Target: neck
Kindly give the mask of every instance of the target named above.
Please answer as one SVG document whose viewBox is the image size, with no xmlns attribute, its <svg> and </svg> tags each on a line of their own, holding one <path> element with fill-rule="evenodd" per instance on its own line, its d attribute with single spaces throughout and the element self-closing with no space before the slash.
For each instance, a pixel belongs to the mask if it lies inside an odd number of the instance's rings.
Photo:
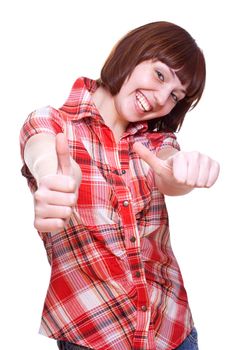
<svg viewBox="0 0 233 350">
<path fill-rule="evenodd" d="M 93 94 L 92 96 L 93 100 L 103 119 L 105 123 L 112 131 L 117 142 L 118 141 L 119 141 L 122 135 L 126 129 L 128 124 L 128 122 L 124 121 L 119 115 L 117 112 L 114 101 L 114 97 L 103 87 L 101 86 L 97 88 L 97 89 Z"/>
</svg>

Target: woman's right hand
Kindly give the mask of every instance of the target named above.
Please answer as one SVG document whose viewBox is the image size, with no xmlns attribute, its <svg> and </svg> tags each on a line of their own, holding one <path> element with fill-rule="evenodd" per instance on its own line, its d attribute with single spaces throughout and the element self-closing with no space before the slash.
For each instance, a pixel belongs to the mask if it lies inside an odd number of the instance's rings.
<svg viewBox="0 0 233 350">
<path fill-rule="evenodd" d="M 43 232 L 56 232 L 62 230 L 66 225 L 72 214 L 77 201 L 77 196 L 78 188 L 81 182 L 82 173 L 78 164 L 70 158 L 68 143 L 63 133 L 56 135 L 56 149 L 58 164 L 58 169 L 56 174 L 50 174 L 41 177 L 38 182 L 38 188 L 34 195 L 34 202 L 35 216 L 34 225 L 37 230 Z"/>
</svg>

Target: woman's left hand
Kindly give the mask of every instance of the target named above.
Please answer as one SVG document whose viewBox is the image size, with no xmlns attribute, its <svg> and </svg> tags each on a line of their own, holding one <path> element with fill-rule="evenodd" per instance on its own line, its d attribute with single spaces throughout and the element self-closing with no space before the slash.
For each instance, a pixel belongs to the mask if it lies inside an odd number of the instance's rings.
<svg viewBox="0 0 233 350">
<path fill-rule="evenodd" d="M 183 185 L 192 188 L 198 187 L 199 188 L 208 188 L 212 186 L 216 181 L 218 177 L 220 168 L 219 163 L 207 156 L 198 152 L 185 152 L 181 151 L 177 152 L 165 160 L 158 158 L 155 154 L 148 150 L 145 146 L 138 142 L 134 143 L 134 150 L 149 165 L 161 179 L 170 184 L 172 183 L 175 185 Z"/>
</svg>

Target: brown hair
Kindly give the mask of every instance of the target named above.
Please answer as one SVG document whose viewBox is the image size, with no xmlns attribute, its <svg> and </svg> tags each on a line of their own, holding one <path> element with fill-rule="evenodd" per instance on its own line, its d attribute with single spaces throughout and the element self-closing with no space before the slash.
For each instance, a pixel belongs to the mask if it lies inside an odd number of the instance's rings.
<svg viewBox="0 0 233 350">
<path fill-rule="evenodd" d="M 176 105 L 169 114 L 160 118 L 156 118 L 148 122 L 150 130 L 157 128 L 158 131 L 175 131 L 179 130 L 183 122 L 185 115 L 189 109 L 193 109 L 199 101 L 202 95 L 204 89 L 206 73 L 205 64 L 205 60 L 202 52 L 195 41 L 187 31 L 180 27 L 172 23 L 162 21 L 160 22 L 152 22 L 137 28 L 131 31 L 116 44 L 106 61 L 101 71 L 101 75 L 98 83 L 107 88 L 113 96 L 119 92 L 124 82 L 130 75 L 135 67 L 140 63 L 146 60 L 159 60 L 166 64 L 171 68 L 177 70 L 176 73 L 182 84 L 188 84 L 186 96 L 180 101 Z"/>
</svg>

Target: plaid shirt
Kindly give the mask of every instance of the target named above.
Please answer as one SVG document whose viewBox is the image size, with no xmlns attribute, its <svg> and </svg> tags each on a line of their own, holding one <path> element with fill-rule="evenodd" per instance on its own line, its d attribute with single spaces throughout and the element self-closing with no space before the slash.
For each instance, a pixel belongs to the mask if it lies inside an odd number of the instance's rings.
<svg viewBox="0 0 233 350">
<path fill-rule="evenodd" d="M 71 155 L 80 166 L 83 174 L 76 208 L 66 228 L 59 233 L 39 232 L 45 246 L 51 267 L 51 277 L 43 311 L 40 333 L 52 338 L 63 340 L 98 350 L 168 350 L 177 348 L 194 327 L 179 267 L 173 254 L 170 242 L 167 211 L 163 195 L 157 189 L 153 172 L 150 168 L 131 148 L 135 140 L 140 141 L 152 151 L 167 147 L 179 148 L 175 136 L 171 133 L 148 132 L 147 122 L 130 124 L 117 145 L 110 129 L 106 125 L 92 101 L 91 94 L 97 87 L 96 81 L 85 78 L 81 78 L 76 81 L 66 102 L 59 110 L 49 106 L 35 111 L 29 116 L 22 128 L 20 137 L 22 155 L 27 140 L 36 133 L 65 133 L 69 146 Z M 35 180 L 24 163 L 22 172 L 27 178 L 31 192 L 36 190 Z"/>
</svg>

